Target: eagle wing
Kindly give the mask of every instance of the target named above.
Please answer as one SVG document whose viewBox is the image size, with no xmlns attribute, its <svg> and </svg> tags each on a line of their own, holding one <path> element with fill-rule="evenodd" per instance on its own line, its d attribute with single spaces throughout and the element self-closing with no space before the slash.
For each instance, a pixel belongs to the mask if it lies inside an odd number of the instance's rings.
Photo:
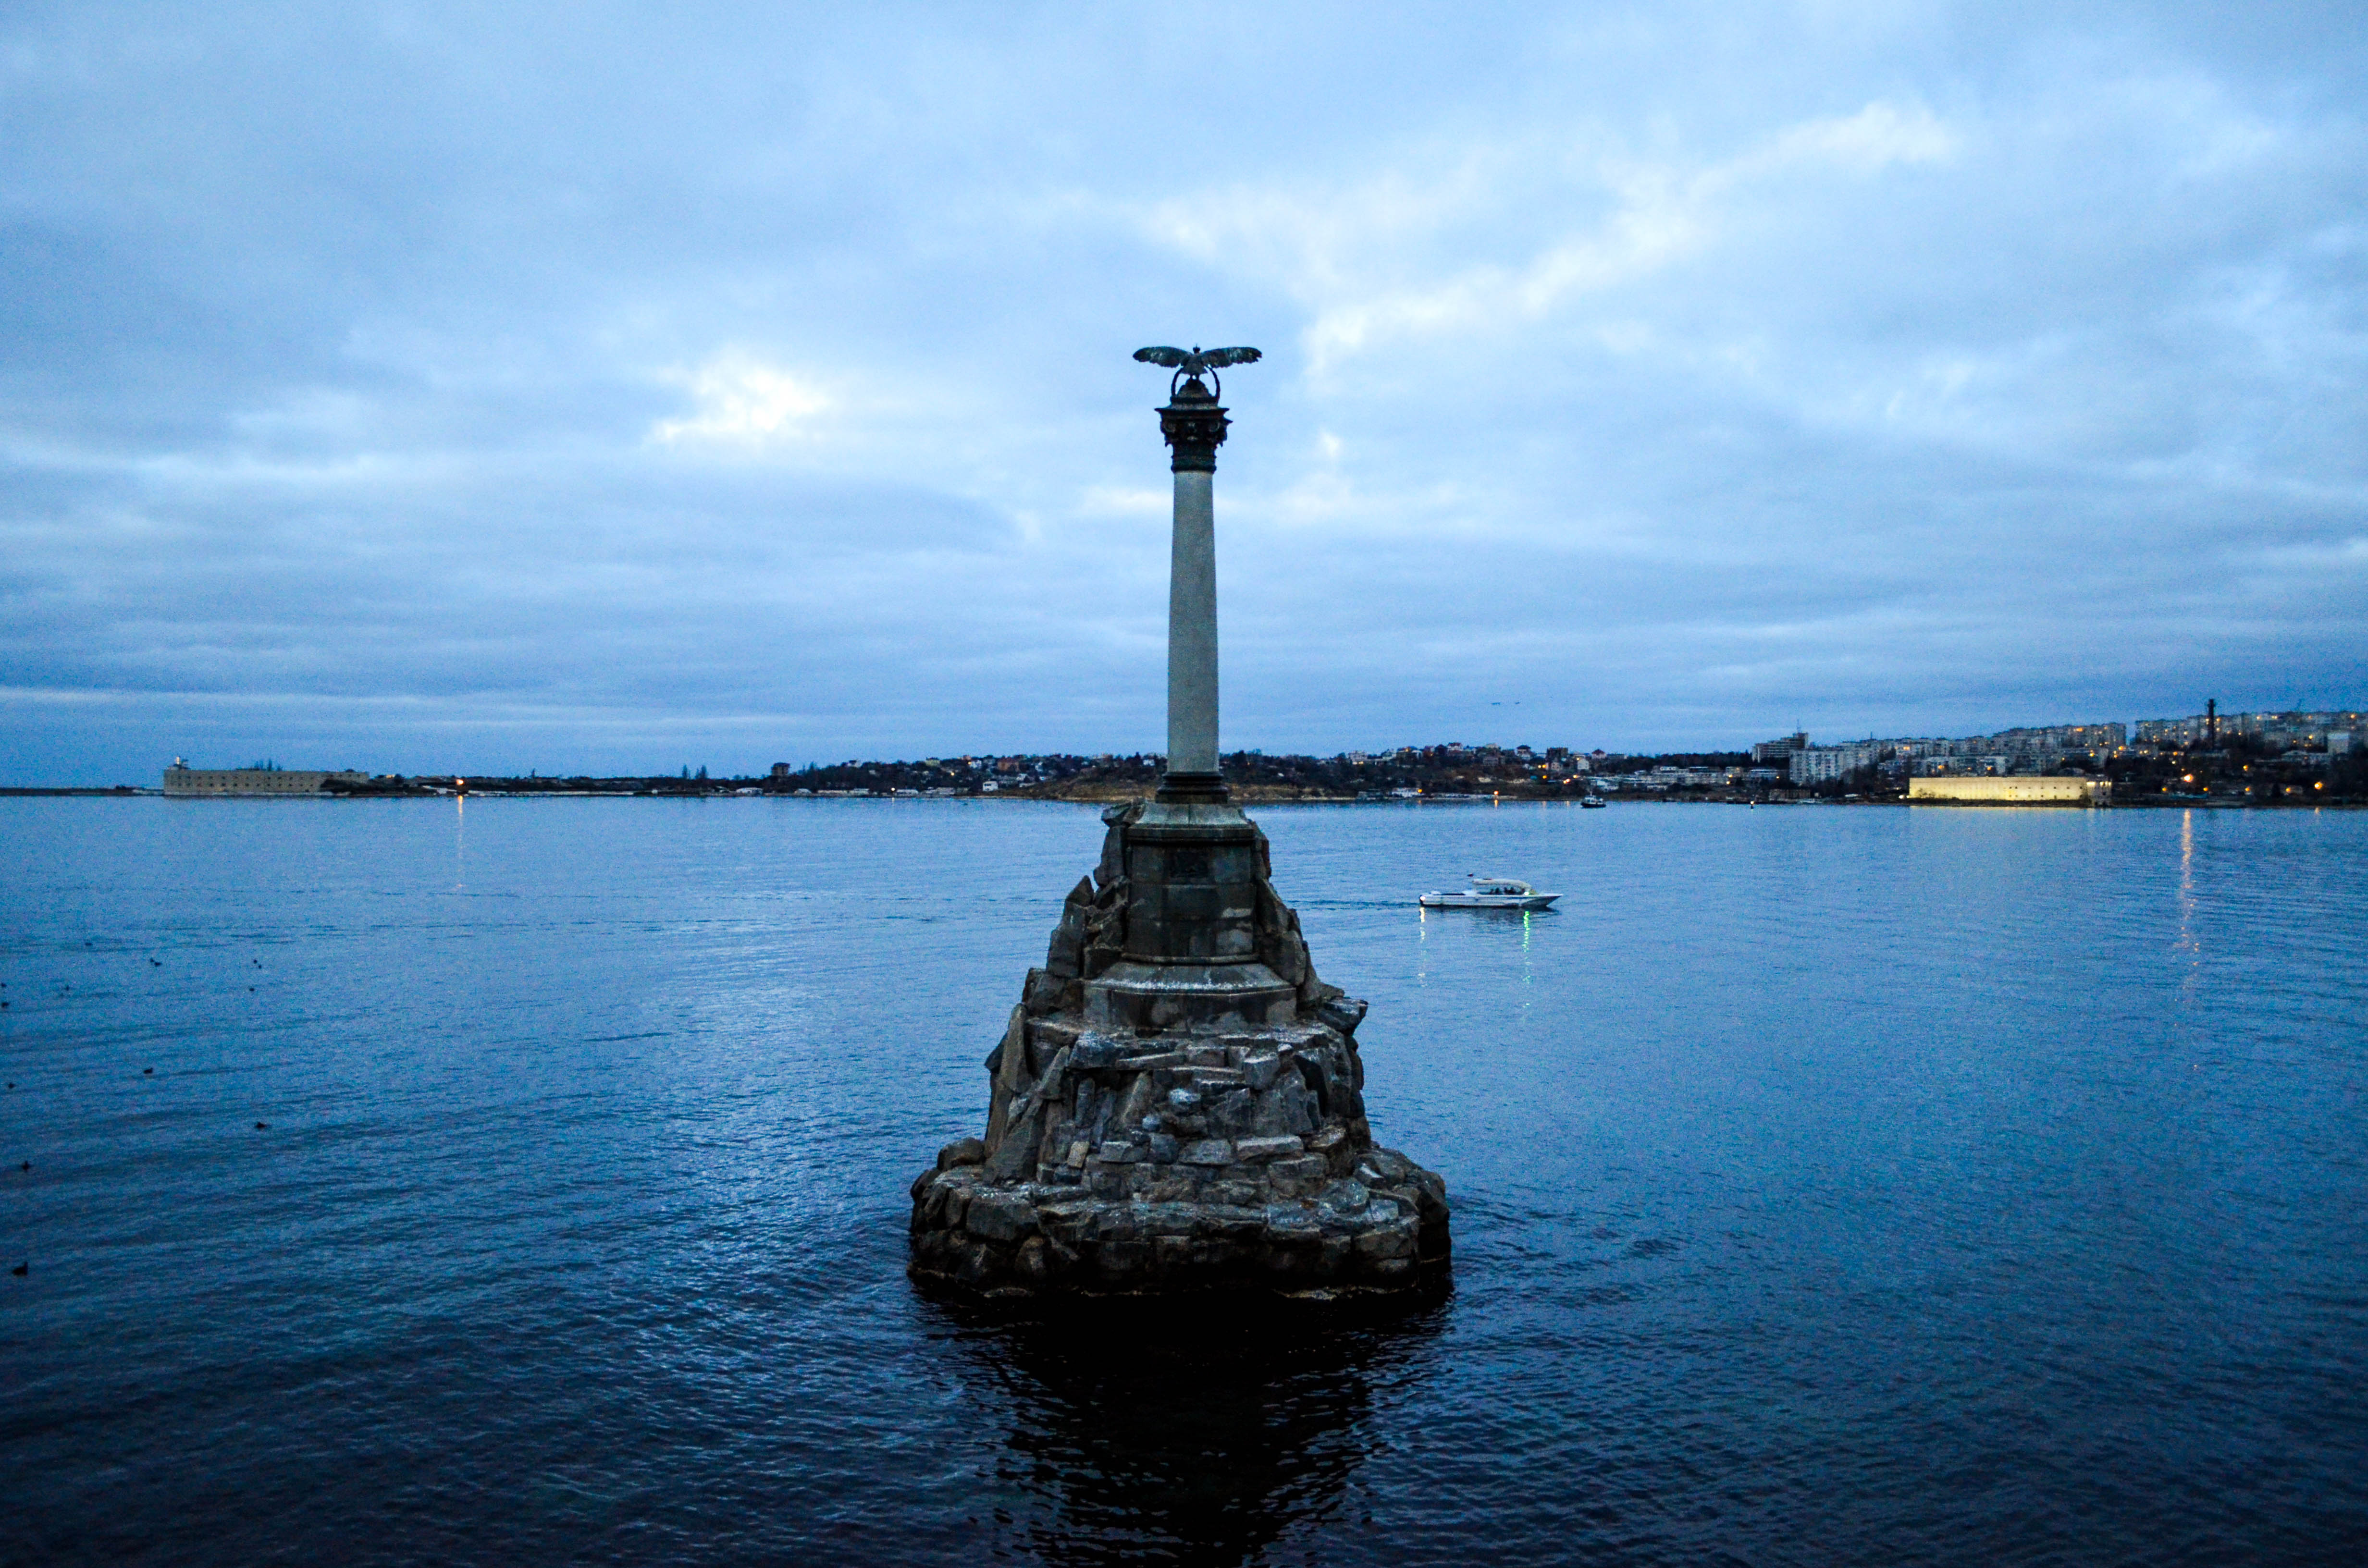
<svg viewBox="0 0 2368 1568">
<path fill-rule="evenodd" d="M 1137 361 L 1173 368 L 1183 366 L 1188 357 L 1186 351 L 1171 347 L 1146 347 L 1136 351 L 1133 357 Z"/>
<path fill-rule="evenodd" d="M 1255 347 L 1236 347 L 1204 351 L 1201 357 L 1209 366 L 1220 368 L 1257 362 L 1261 358 L 1261 351 Z"/>
</svg>

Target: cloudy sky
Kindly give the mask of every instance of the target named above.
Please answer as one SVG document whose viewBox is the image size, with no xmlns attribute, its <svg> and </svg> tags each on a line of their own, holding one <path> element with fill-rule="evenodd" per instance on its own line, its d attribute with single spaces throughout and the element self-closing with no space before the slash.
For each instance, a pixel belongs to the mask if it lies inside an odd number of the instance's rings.
<svg viewBox="0 0 2368 1568">
<path fill-rule="evenodd" d="M 1268 358 L 1225 378 L 1236 424 L 1218 472 L 1226 745 L 1302 750 L 1455 739 L 1654 749 L 1738 744 L 1804 723 L 1821 739 L 2300 703 L 2368 706 L 2368 38 L 2355 6 L 48 6 L 17 0 L 0 32 L 0 783 L 150 781 L 167 757 L 409 771 L 647 770 L 996 750 L 1130 751 L 1161 744 L 1167 481 L 1143 343 L 1257 344 Z"/>
</svg>

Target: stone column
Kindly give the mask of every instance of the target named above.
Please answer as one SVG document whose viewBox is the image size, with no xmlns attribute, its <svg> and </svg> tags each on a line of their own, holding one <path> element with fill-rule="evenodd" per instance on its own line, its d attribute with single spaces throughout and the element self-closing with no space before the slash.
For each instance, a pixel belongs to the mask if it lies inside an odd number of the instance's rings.
<svg viewBox="0 0 2368 1568">
<path fill-rule="evenodd" d="M 1168 754 L 1159 798 L 1172 801 L 1223 801 L 1227 798 L 1218 762 L 1218 656 L 1212 486 L 1216 448 L 1224 440 L 1228 422 L 1224 410 L 1197 376 L 1186 379 L 1160 411 L 1163 435 L 1173 449 L 1174 501 L 1168 640 Z"/>
<path fill-rule="evenodd" d="M 1212 472 L 1179 470 L 1174 473 L 1174 511 L 1168 635 L 1167 770 L 1170 775 L 1218 775 L 1218 661 L 1212 490 Z"/>
</svg>

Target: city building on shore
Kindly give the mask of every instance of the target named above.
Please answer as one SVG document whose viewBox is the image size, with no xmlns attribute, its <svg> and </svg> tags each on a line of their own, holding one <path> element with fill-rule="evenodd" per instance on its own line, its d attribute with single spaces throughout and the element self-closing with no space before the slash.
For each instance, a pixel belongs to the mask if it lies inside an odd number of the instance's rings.
<svg viewBox="0 0 2368 1568">
<path fill-rule="evenodd" d="M 276 797 L 322 795 L 332 781 L 341 785 L 358 786 L 369 783 L 369 775 L 352 770 L 320 771 L 283 769 L 268 765 L 235 769 L 193 769 L 178 757 L 163 771 L 163 791 L 169 796 L 218 796 Z"/>
<path fill-rule="evenodd" d="M 2014 776 L 2007 777 L 1917 777 L 1909 779 L 1908 799 L 1911 804 L 2066 805 L 2097 807 L 2111 804 L 2112 785 L 2105 780 L 2081 776 L 2051 777 Z"/>
<path fill-rule="evenodd" d="M 1893 753 L 1891 743 L 1870 741 L 1824 746 L 1805 746 L 1789 753 L 1790 781 L 1797 788 L 1836 781 L 1860 769 L 1871 767 Z"/>
<path fill-rule="evenodd" d="M 2368 712 L 2343 710 L 2302 710 L 2220 713 L 2212 706 L 2204 713 L 2182 718 L 2141 720 L 2135 725 L 2135 739 L 2143 744 L 2185 748 L 2215 745 L 2225 739 L 2240 737 L 2259 742 L 2270 749 L 2330 747 L 2337 737 L 2368 730 Z"/>
</svg>

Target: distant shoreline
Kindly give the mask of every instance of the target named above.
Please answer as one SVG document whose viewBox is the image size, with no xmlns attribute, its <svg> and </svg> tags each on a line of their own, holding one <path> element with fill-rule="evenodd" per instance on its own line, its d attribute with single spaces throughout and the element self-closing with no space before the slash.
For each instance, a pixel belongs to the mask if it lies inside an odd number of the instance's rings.
<svg viewBox="0 0 2368 1568">
<path fill-rule="evenodd" d="M 154 796 L 160 797 L 165 793 L 161 789 L 151 787 L 115 786 L 111 787 L 0 787 L 0 797 L 85 796 L 127 798 Z"/>
<path fill-rule="evenodd" d="M 761 800 L 822 801 L 859 801 L 892 804 L 955 801 L 1108 805 L 1148 796 L 1090 786 L 1079 790 L 1028 789 L 931 795 L 766 790 L 744 795 L 732 790 L 568 789 L 320 791 L 299 793 L 169 792 L 154 787 L 0 787 L 0 798 L 171 799 L 177 801 L 361 801 L 570 799 L 691 801 Z M 2057 810 L 2363 811 L 2368 802 L 2344 799 L 2300 802 L 2140 798 L 2113 801 L 2093 807 L 2066 802 L 1960 801 L 1910 801 L 1901 797 L 1847 800 L 1814 798 L 1755 799 L 1670 793 L 1606 798 L 1606 804 L 1621 806 L 1728 805 L 1783 807 L 1799 805 L 1971 810 Z M 1235 785 L 1231 793 L 1241 806 L 1395 806 L 1577 803 L 1571 796 L 1508 791 L 1499 794 L 1438 793 L 1415 799 L 1360 800 L 1355 796 L 1298 793 L 1286 787 Z"/>
</svg>

